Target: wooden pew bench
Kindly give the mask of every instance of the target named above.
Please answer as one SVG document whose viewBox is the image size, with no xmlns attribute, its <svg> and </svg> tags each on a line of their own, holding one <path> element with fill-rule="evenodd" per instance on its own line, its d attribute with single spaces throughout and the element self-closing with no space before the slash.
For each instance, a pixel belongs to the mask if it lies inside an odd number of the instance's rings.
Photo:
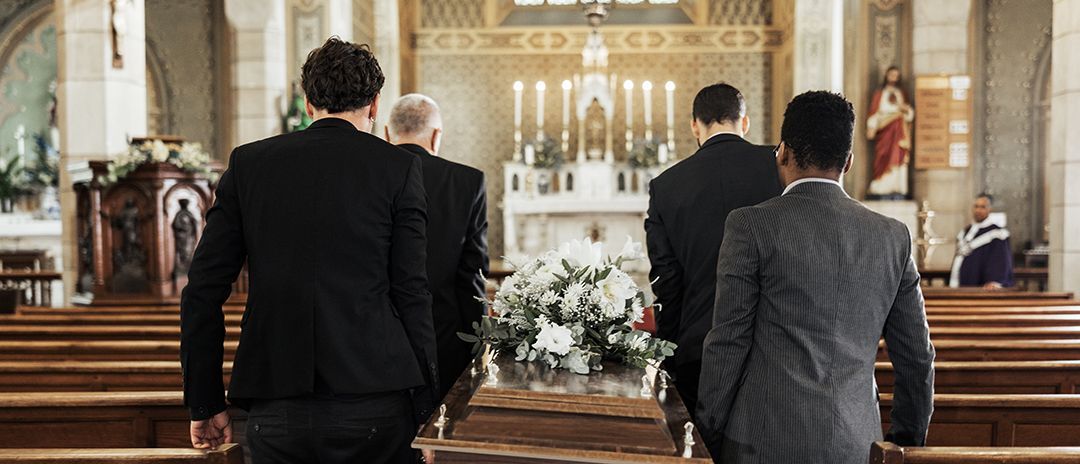
<svg viewBox="0 0 1080 464">
<path fill-rule="evenodd" d="M 47 341 L 34 340 L 30 341 L 0 341 L 0 361 L 117 361 L 121 360 L 140 361 L 178 361 L 180 342 L 176 340 L 168 341 L 146 341 L 124 340 L 102 341 L 68 340 L 57 340 Z M 224 346 L 224 356 L 226 361 L 232 361 L 239 342 L 227 341 Z"/>
<path fill-rule="evenodd" d="M 1072 299 L 980 299 L 976 300 L 970 299 L 928 299 L 924 302 L 927 307 L 1016 307 L 1021 306 L 1025 307 L 1038 306 L 1075 306 L 1080 303 Z"/>
<path fill-rule="evenodd" d="M 926 306 L 926 312 L 928 316 L 943 315 L 974 315 L 1015 314 L 1033 314 L 1037 315 L 1046 314 L 1080 314 L 1080 306 L 1058 305 L 1056 306 L 978 306 L 974 307 L 952 306 Z"/>
<path fill-rule="evenodd" d="M 77 326 L 100 325 L 133 326 L 162 326 L 179 327 L 180 322 L 179 313 L 175 314 L 102 314 L 80 315 L 56 314 L 58 315 L 41 314 L 0 315 L 0 326 L 23 325 L 68 325 Z M 223 317 L 227 325 L 239 327 L 242 315 L 238 314 L 227 314 Z"/>
<path fill-rule="evenodd" d="M 182 391 L 163 392 L 120 392 L 0 393 L 0 448 L 190 448 L 188 411 L 182 404 Z M 246 412 L 232 407 L 234 439 L 241 444 L 245 443 Z"/>
<path fill-rule="evenodd" d="M 20 307 L 16 314 L 25 315 L 145 315 L 149 314 L 168 315 L 179 315 L 180 307 L 173 305 L 168 306 L 127 306 L 109 307 L 105 306 L 99 307 L 64 307 L 60 308 L 38 307 Z M 225 306 L 222 311 L 226 314 L 242 314 L 245 306 Z"/>
<path fill-rule="evenodd" d="M 935 396 L 934 409 L 927 441 L 928 446 L 971 446 L 978 447 L 997 446 L 1006 447 L 1080 446 L 1080 395 L 1008 395 L 940 394 Z M 892 401 L 892 394 L 880 394 L 880 404 L 884 430 L 888 430 L 889 414 Z"/>
<path fill-rule="evenodd" d="M 930 326 L 930 334 L 932 340 L 1039 340 L 1053 339 L 1072 340 L 1080 340 L 1080 326 L 1027 327 L 938 327 Z M 3 336 L 0 331 L 0 340 Z"/>
<path fill-rule="evenodd" d="M 935 393 L 942 394 L 950 393 L 977 394 L 1080 394 L 1080 360 L 1068 361 L 975 362 L 963 362 L 943 361 L 935 362 Z M 876 364 L 875 373 L 880 391 L 892 393 L 895 377 L 892 363 L 880 362 Z"/>
<path fill-rule="evenodd" d="M 1003 290 L 989 291 L 978 288 L 922 288 L 925 300 L 942 300 L 946 299 L 965 300 L 1072 300 L 1074 295 L 1070 292 L 1034 292 L 1010 290 Z"/>
<path fill-rule="evenodd" d="M 180 334 L 179 324 L 159 326 L 135 325 L 129 326 L 117 325 L 84 326 L 74 325 L 0 325 L 0 341 L 38 341 L 61 340 L 153 340 L 166 341 L 179 340 Z M 240 327 L 230 326 L 226 328 L 226 340 L 238 340 L 240 333 Z"/>
<path fill-rule="evenodd" d="M 1080 326 L 1080 314 L 964 314 L 960 315 L 952 314 L 948 315 L 928 314 L 928 323 L 930 327 L 1040 327 L 1063 326 Z"/>
<path fill-rule="evenodd" d="M 0 361 L 0 392 L 58 391 L 164 391 L 183 390 L 181 366 L 178 361 L 24 361 Z M 224 381 L 227 386 L 233 363 L 228 362 L 223 365 Z"/>
<path fill-rule="evenodd" d="M 226 444 L 215 450 L 199 450 L 188 448 L 119 448 L 111 449 L 77 448 L 50 449 L 46 448 L 30 449 L 0 449 L 0 462 L 13 462 L 35 464 L 61 464 L 65 463 L 100 464 L 121 462 L 127 464 L 194 464 L 198 463 L 215 464 L 241 464 L 245 462 L 242 447 L 236 444 Z"/>
<path fill-rule="evenodd" d="M 936 360 L 941 361 L 1019 361 L 1060 360 L 1080 360 L 1080 340 L 945 340 L 937 339 L 933 341 L 936 351 Z M 878 361 L 888 361 L 888 353 L 883 340 L 879 344 Z"/>
<path fill-rule="evenodd" d="M 958 447 L 902 447 L 886 442 L 877 442 L 872 446 L 869 464 L 1036 464 L 1075 464 L 1080 462 L 1080 447 L 1044 447 L 1040 448 L 1024 447 L 1020 448 Z"/>
</svg>

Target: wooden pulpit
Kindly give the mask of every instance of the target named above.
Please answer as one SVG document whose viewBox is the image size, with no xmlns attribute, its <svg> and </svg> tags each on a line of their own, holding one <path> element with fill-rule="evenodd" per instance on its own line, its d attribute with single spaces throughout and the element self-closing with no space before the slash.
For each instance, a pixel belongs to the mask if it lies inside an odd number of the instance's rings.
<svg viewBox="0 0 1080 464">
<path fill-rule="evenodd" d="M 697 429 L 690 424 L 689 416 L 674 386 L 659 379 L 654 372 L 605 362 L 603 370 L 586 376 L 553 369 L 540 362 L 516 362 L 511 355 L 503 354 L 492 363 L 481 357 L 460 377 L 446 397 L 442 406 L 421 429 L 413 443 L 413 448 L 434 450 L 436 461 L 442 463 L 637 462 L 670 463 L 712 463 Z"/>
<path fill-rule="evenodd" d="M 104 185 L 98 180 L 108 172 L 108 162 L 89 162 L 92 178 L 75 184 L 77 207 L 77 228 L 76 233 L 78 264 L 77 292 L 82 295 L 92 295 L 92 305 L 146 305 L 177 304 L 182 290 L 186 283 L 187 268 L 203 228 L 205 215 L 213 202 L 214 186 L 209 179 L 181 169 L 169 163 L 146 163 L 113 184 Z"/>
</svg>

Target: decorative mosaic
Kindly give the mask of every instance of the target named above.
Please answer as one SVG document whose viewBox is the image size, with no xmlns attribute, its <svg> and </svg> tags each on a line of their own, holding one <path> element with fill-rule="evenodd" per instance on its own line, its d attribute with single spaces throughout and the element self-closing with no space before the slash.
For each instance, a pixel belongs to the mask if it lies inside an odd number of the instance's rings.
<svg viewBox="0 0 1080 464">
<path fill-rule="evenodd" d="M 421 28 L 476 28 L 484 26 L 484 16 L 485 0 L 421 0 Z"/>
<path fill-rule="evenodd" d="M 692 27 L 636 27 L 613 26 L 604 28 L 605 42 L 611 53 L 679 53 L 754 52 L 778 50 L 783 44 L 784 34 L 782 29 L 759 26 Z M 580 54 L 586 40 L 588 29 L 581 27 L 560 29 L 544 28 L 484 29 L 470 30 L 426 30 L 415 33 L 417 53 L 430 55 L 555 53 Z"/>
<path fill-rule="evenodd" d="M 710 24 L 719 25 L 771 25 L 773 21 L 773 9 L 772 0 L 710 0 Z"/>
<path fill-rule="evenodd" d="M 1037 99 L 1047 77 L 1045 57 L 1051 44 L 1052 0 L 985 0 L 984 52 L 982 58 L 984 65 L 983 94 L 985 98 L 981 139 L 983 149 L 976 166 L 976 186 L 995 196 L 995 209 L 1007 212 L 1013 247 L 1018 249 L 1029 240 L 1041 240 L 1046 218 L 1043 209 L 1044 167 L 1046 162 L 1045 151 L 1035 152 L 1040 138 L 1040 103 Z"/>
<path fill-rule="evenodd" d="M 527 83 L 523 101 L 523 130 L 526 134 L 535 133 L 535 94 L 532 84 L 543 79 L 550 89 L 545 95 L 545 125 L 549 133 L 561 129 L 562 96 L 558 84 L 580 70 L 580 57 L 573 55 L 541 55 L 428 55 L 419 57 L 419 90 L 438 101 L 444 115 L 445 132 L 442 153 L 446 158 L 482 169 L 486 173 L 489 204 L 489 241 L 492 256 L 499 257 L 502 252 L 502 212 L 499 204 L 503 193 L 502 162 L 510 160 L 513 148 L 513 82 L 518 79 Z M 774 143 L 767 133 L 770 125 L 772 55 L 768 53 L 713 53 L 709 54 L 611 54 L 610 68 L 620 82 L 628 78 L 637 83 L 647 79 L 655 85 L 652 95 L 654 127 L 663 134 L 666 115 L 662 85 L 669 80 L 675 81 L 675 117 L 676 149 L 680 158 L 688 157 L 697 147 L 689 128 L 692 100 L 698 89 L 711 83 L 726 81 L 740 88 L 746 97 L 751 123 L 749 139 L 757 143 Z M 616 95 L 617 114 L 613 130 L 619 142 L 625 131 L 624 94 L 620 87 Z M 644 133 L 643 96 L 638 85 L 634 94 L 635 132 L 639 138 Z M 616 159 L 625 157 L 620 143 L 616 143 Z M 576 137 L 576 121 L 571 121 L 571 140 Z"/>
</svg>

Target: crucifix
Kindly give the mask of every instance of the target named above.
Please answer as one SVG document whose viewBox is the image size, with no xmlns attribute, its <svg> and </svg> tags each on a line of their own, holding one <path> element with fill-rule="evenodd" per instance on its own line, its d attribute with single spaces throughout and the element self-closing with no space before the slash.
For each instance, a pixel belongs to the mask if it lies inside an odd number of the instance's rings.
<svg viewBox="0 0 1080 464">
<path fill-rule="evenodd" d="M 122 69 L 124 62 L 124 43 L 127 33 L 128 26 L 127 21 L 127 11 L 130 0 L 110 0 L 111 10 L 111 18 L 110 18 L 112 34 L 113 54 L 113 68 Z"/>
</svg>

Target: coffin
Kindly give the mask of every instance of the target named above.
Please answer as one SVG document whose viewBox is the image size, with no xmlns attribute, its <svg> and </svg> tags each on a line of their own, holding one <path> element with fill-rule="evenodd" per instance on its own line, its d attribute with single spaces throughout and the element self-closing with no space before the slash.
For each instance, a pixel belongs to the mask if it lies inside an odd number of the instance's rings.
<svg viewBox="0 0 1080 464">
<path fill-rule="evenodd" d="M 655 371 L 605 363 L 602 371 L 585 376 L 550 368 L 539 362 L 517 362 L 504 353 L 493 361 L 482 355 L 455 383 L 438 412 L 422 427 L 413 443 L 414 448 L 434 450 L 437 463 L 524 463 L 557 462 L 624 463 L 636 462 L 669 463 L 712 463 L 697 429 L 688 425 L 689 416 L 674 386 L 658 378 Z"/>
</svg>

